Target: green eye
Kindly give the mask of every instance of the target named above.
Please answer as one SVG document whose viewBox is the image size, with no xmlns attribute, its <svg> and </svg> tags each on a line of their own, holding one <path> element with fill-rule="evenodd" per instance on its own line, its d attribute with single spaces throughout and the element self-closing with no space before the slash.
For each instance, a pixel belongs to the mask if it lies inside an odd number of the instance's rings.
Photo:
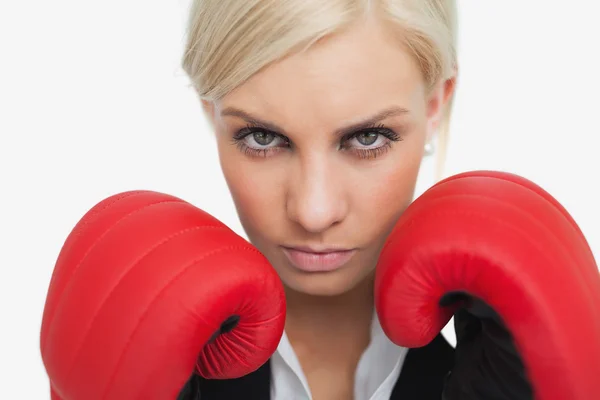
<svg viewBox="0 0 600 400">
<path fill-rule="evenodd" d="M 362 145 L 365 146 L 369 146 L 376 142 L 379 136 L 379 134 L 375 132 L 364 132 L 366 133 L 361 133 L 356 136 L 357 141 Z"/>
<path fill-rule="evenodd" d="M 255 132 L 252 134 L 253 138 L 256 143 L 262 146 L 266 146 L 272 143 L 275 138 L 275 135 L 271 133 L 265 132 Z"/>
</svg>

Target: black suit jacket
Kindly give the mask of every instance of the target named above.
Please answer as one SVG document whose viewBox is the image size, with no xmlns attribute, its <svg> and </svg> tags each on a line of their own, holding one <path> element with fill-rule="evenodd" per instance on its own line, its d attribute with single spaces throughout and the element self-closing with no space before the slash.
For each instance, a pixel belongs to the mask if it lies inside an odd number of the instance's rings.
<svg viewBox="0 0 600 400">
<path fill-rule="evenodd" d="M 440 333 L 429 345 L 415 349 L 410 349 L 407 355 L 399 377 L 394 387 L 390 400 L 441 400 L 445 381 L 454 364 L 454 349 Z M 206 380 L 196 375 L 192 377 L 178 398 L 178 400 L 238 400 L 270 400 L 271 374 L 269 361 L 260 368 L 254 372 L 239 379 L 227 380 Z"/>
</svg>

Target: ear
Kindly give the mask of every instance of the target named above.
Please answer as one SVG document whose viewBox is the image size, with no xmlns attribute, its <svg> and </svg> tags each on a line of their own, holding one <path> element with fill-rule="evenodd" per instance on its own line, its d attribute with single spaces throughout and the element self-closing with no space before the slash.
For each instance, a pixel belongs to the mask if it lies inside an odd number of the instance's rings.
<svg viewBox="0 0 600 400">
<path fill-rule="evenodd" d="M 427 134 L 427 143 L 431 142 L 438 131 L 441 122 L 444 115 L 444 110 L 449 106 L 449 102 L 455 90 L 456 84 L 456 72 L 451 77 L 439 83 L 431 92 L 428 100 L 427 109 L 427 117 L 428 121 Z"/>
</svg>

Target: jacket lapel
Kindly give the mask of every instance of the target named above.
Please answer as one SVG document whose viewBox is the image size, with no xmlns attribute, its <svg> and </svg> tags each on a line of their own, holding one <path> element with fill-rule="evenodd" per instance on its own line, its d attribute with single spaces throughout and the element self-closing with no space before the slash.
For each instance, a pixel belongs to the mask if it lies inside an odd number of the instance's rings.
<svg viewBox="0 0 600 400">
<path fill-rule="evenodd" d="M 194 391 L 202 396 L 198 397 L 189 397 L 184 400 L 223 400 L 227 399 L 235 400 L 239 399 L 250 400 L 270 400 L 270 392 L 271 374 L 270 361 L 267 361 L 264 365 L 252 373 L 238 379 L 224 380 L 206 380 L 201 378 L 197 378 L 197 387 Z"/>
<path fill-rule="evenodd" d="M 445 381 L 454 364 L 454 349 L 440 333 L 432 342 L 423 347 L 409 350 L 403 365 L 401 373 L 393 389 L 390 400 L 441 400 Z M 271 372 L 270 361 L 254 372 L 241 378 L 230 380 L 205 380 L 198 377 L 194 378 L 188 383 L 189 391 L 188 397 L 181 397 L 177 400 L 199 400 L 198 393 L 201 393 L 201 400 L 221 400 L 225 399 L 264 400 L 270 400 Z"/>
<path fill-rule="evenodd" d="M 390 400 L 441 400 L 444 386 L 446 379 L 454 364 L 454 349 L 445 339 L 440 333 L 432 342 L 423 347 L 409 350 L 407 355 L 400 375 L 394 387 Z"/>
</svg>

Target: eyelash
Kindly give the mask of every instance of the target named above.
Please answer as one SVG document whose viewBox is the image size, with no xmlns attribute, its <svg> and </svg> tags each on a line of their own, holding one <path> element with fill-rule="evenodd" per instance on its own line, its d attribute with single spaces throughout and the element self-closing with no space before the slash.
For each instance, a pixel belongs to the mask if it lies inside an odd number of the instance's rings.
<svg viewBox="0 0 600 400">
<path fill-rule="evenodd" d="M 342 145 L 342 149 L 351 149 L 353 153 L 361 159 L 374 159 L 386 153 L 391 147 L 394 142 L 402 141 L 402 136 L 383 125 L 374 125 L 343 136 L 341 140 Z M 287 147 L 291 146 L 290 140 L 285 136 L 256 125 L 249 125 L 240 130 L 233 136 L 232 141 L 245 155 L 256 157 L 268 157 L 274 150 L 282 147 L 270 147 L 258 149 L 249 146 L 244 143 L 244 139 L 249 136 L 256 133 L 265 133 L 270 134 L 284 141 Z M 344 148 L 343 144 L 365 133 L 375 133 L 386 138 L 386 142 L 381 146 L 374 148 L 356 149 L 358 148 Z"/>
</svg>

